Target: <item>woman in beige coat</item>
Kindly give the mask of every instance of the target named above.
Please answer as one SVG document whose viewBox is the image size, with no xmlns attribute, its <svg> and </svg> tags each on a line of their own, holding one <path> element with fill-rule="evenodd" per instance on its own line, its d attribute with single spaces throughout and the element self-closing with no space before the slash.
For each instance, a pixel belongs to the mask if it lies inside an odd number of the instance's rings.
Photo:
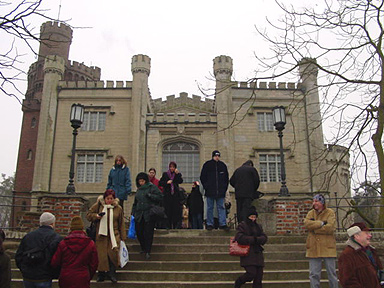
<svg viewBox="0 0 384 288">
<path fill-rule="evenodd" d="M 117 283 L 116 274 L 116 267 L 118 267 L 119 259 L 119 252 L 120 240 L 126 241 L 126 235 L 123 211 L 116 196 L 114 191 L 111 189 L 107 189 L 102 196 L 99 196 L 95 204 L 92 205 L 87 214 L 87 220 L 97 222 L 96 237 L 96 245 L 99 261 L 97 282 L 101 282 L 108 278 L 114 283 Z"/>
</svg>

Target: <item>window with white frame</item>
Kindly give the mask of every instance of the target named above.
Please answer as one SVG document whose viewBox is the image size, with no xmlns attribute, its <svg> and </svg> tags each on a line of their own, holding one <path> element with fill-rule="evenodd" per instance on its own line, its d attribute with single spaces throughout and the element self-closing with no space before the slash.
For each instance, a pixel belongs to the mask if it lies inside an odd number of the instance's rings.
<svg viewBox="0 0 384 288">
<path fill-rule="evenodd" d="M 84 113 L 84 120 L 82 125 L 81 128 L 83 131 L 103 131 L 105 130 L 106 120 L 106 112 L 94 111 L 87 111 L 85 112 Z"/>
<path fill-rule="evenodd" d="M 102 178 L 103 164 L 104 155 L 99 153 L 95 154 L 78 154 L 77 159 L 77 182 L 82 183 L 97 183 L 102 182 Z"/>
<path fill-rule="evenodd" d="M 274 129 L 272 113 L 264 112 L 259 112 L 257 113 L 258 125 L 259 131 L 274 131 Z"/>
<path fill-rule="evenodd" d="M 276 154 L 260 154 L 259 157 L 260 177 L 260 181 L 263 182 L 279 182 L 281 181 L 281 177 L 280 170 L 281 172 L 280 163 L 280 155 Z"/>
<path fill-rule="evenodd" d="M 169 163 L 173 161 L 177 163 L 177 168 L 182 174 L 184 183 L 191 183 L 195 181 L 199 181 L 200 173 L 200 158 L 199 147 L 195 144 L 184 142 L 176 142 L 174 143 L 168 144 L 163 147 L 162 168 L 163 171 L 167 171 Z"/>
</svg>

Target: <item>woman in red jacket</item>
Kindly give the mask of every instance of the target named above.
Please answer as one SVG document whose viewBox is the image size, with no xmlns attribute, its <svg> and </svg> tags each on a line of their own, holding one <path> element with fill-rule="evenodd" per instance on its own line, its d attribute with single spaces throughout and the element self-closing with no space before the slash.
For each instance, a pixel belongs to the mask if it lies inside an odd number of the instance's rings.
<svg viewBox="0 0 384 288">
<path fill-rule="evenodd" d="M 95 243 L 83 232 L 84 226 L 82 219 L 78 216 L 76 216 L 71 220 L 70 230 L 70 234 L 61 241 L 51 261 L 51 264 L 54 268 L 61 267 L 59 279 L 59 287 L 64 288 L 90 288 L 90 282 L 96 271 L 98 264 L 98 257 Z"/>
</svg>

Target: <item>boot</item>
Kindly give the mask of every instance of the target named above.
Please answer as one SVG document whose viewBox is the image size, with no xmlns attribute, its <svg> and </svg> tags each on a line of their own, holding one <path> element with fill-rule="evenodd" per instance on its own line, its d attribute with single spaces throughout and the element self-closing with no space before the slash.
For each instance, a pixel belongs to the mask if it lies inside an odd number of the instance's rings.
<svg viewBox="0 0 384 288">
<path fill-rule="evenodd" d="M 241 284 L 245 284 L 238 278 L 235 282 L 234 288 L 239 288 L 243 285 Z"/>
<path fill-rule="evenodd" d="M 110 265 L 110 271 L 108 273 L 109 279 L 110 279 L 112 283 L 117 283 L 116 273 L 116 269 L 115 265 L 111 262 L 109 263 Z"/>
<path fill-rule="evenodd" d="M 98 282 L 103 282 L 105 279 L 105 272 L 98 272 L 97 281 Z"/>
</svg>

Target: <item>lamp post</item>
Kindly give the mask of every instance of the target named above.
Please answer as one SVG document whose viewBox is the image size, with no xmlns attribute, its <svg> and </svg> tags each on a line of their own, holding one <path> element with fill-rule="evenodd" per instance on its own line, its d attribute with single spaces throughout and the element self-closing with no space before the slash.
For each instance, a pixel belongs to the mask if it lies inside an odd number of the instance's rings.
<svg viewBox="0 0 384 288">
<path fill-rule="evenodd" d="M 281 182 L 282 186 L 281 187 L 278 195 L 279 197 L 290 196 L 288 189 L 286 185 L 286 178 L 285 165 L 283 149 L 283 142 L 282 140 L 283 136 L 283 132 L 282 132 L 285 128 L 286 121 L 285 108 L 282 106 L 277 106 L 272 109 L 273 115 L 273 120 L 275 128 L 278 132 L 278 136 L 280 141 L 280 158 L 281 166 L 280 164 L 281 170 Z"/>
<path fill-rule="evenodd" d="M 66 189 L 66 194 L 70 195 L 72 194 L 76 194 L 75 190 L 74 181 L 74 163 L 75 159 L 76 143 L 76 137 L 78 133 L 78 128 L 80 128 L 84 118 L 84 106 L 80 104 L 72 104 L 71 108 L 70 119 L 71 125 L 73 128 L 73 140 L 72 147 L 71 162 L 69 176 L 69 182 Z"/>
</svg>

